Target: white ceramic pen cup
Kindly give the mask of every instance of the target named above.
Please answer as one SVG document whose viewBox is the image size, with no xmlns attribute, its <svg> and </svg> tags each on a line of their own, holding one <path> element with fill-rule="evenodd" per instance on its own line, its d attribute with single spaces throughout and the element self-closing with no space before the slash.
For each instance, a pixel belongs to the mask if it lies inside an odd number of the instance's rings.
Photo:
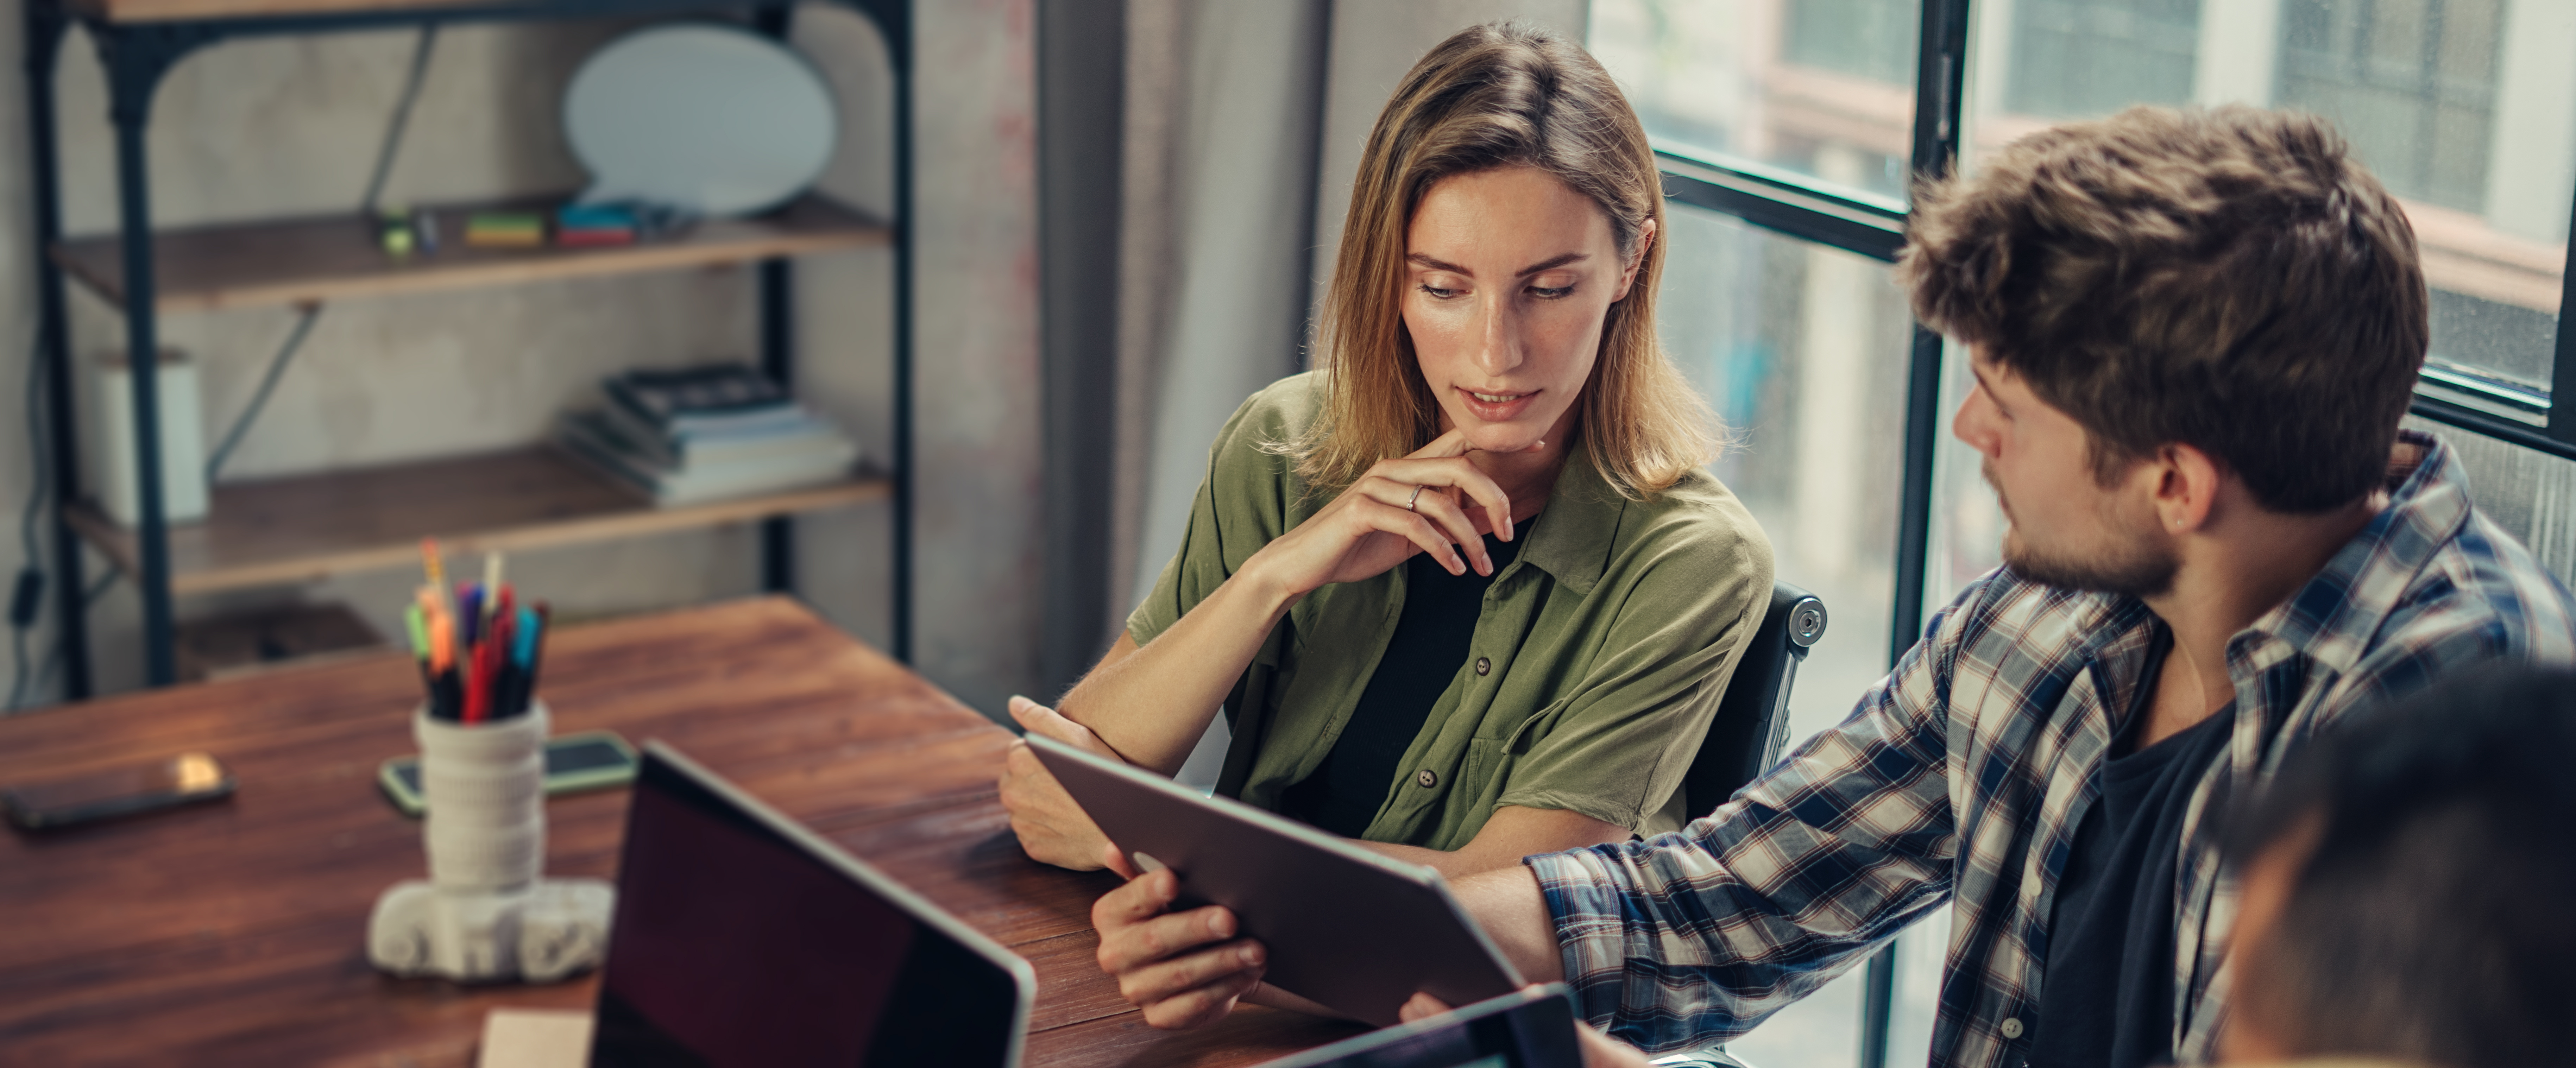
<svg viewBox="0 0 2576 1068">
<path fill-rule="evenodd" d="M 506 890 L 526 886 L 541 875 L 545 848 L 544 799 L 544 746 L 549 734 L 549 712 L 542 701 L 532 701 L 526 714 L 473 725 L 432 717 L 425 706 L 414 715 L 414 733 L 420 749 L 420 777 L 425 804 L 424 839 L 432 882 L 442 888 L 465 890 Z"/>
<path fill-rule="evenodd" d="M 602 958 L 614 900 L 614 889 L 599 879 L 544 879 L 544 751 L 550 717 L 543 702 L 533 702 L 522 716 L 470 725 L 431 717 L 424 708 L 413 716 L 425 812 L 423 835 L 431 879 L 401 881 L 381 894 L 369 922 L 370 962 L 399 976 L 435 975 L 468 982 L 505 980 L 556 981 L 596 965 Z"/>
</svg>

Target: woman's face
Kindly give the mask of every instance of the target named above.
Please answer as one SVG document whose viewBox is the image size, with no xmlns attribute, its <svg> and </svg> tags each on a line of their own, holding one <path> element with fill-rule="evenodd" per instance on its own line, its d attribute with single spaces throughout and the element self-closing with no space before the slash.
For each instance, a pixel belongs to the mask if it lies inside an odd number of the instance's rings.
<svg viewBox="0 0 2576 1068">
<path fill-rule="evenodd" d="M 1561 439 L 1597 357 L 1606 311 L 1627 294 L 1643 252 L 1655 235 L 1648 221 L 1630 258 L 1619 255 L 1608 218 L 1595 203 L 1539 169 L 1521 166 L 1452 176 L 1431 186 L 1411 220 L 1407 235 L 1408 283 L 1401 311 L 1425 380 L 1439 399 L 1443 430 L 1462 428 L 1475 448 L 1508 453 Z"/>
</svg>

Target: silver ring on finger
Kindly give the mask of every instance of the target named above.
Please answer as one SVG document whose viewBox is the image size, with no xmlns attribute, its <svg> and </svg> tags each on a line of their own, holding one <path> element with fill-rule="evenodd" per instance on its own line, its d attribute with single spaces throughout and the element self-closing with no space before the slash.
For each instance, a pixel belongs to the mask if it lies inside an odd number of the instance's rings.
<svg viewBox="0 0 2576 1068">
<path fill-rule="evenodd" d="M 1422 485 L 1416 485 L 1405 506 L 1407 511 L 1414 511 L 1418 499 L 1422 493 L 1427 487 Z"/>
</svg>

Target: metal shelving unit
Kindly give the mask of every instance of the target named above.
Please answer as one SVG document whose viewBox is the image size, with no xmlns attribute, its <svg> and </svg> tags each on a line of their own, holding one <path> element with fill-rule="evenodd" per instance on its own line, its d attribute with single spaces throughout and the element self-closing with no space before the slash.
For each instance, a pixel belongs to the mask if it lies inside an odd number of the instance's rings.
<svg viewBox="0 0 2576 1068">
<path fill-rule="evenodd" d="M 612 249 L 456 250 L 408 264 L 378 255 L 367 222 L 353 214 L 165 231 L 152 228 L 146 137 L 156 90 L 173 65 L 201 47 L 238 38 L 485 22 L 689 15 L 737 20 L 773 38 L 787 35 L 794 0 L 28 0 L 24 8 L 40 313 L 35 359 L 46 360 L 55 594 L 71 699 L 91 693 L 81 545 L 87 541 L 133 577 L 142 603 L 147 682 L 158 687 L 176 680 L 174 597 L 187 593 L 309 580 L 341 570 L 394 565 L 419 537 L 434 534 L 468 549 L 568 544 L 759 519 L 764 587 L 793 590 L 794 513 L 884 499 L 894 508 L 891 593 L 895 655 L 910 659 L 912 531 L 912 9 L 910 0 L 837 0 L 875 23 L 887 45 L 893 77 L 894 218 L 880 221 L 815 195 L 758 219 L 708 223 L 674 239 Z M 216 487 L 211 521 L 175 535 L 164 516 L 156 375 L 130 374 L 141 520 L 132 531 L 118 528 L 80 500 L 67 301 L 69 284 L 82 284 L 123 312 L 131 367 L 151 367 L 162 314 L 738 263 L 756 263 L 762 367 L 792 386 L 794 255 L 886 245 L 895 257 L 892 334 L 894 451 L 886 467 L 835 485 L 689 508 L 661 509 L 615 495 L 548 457 L 528 450 Z M 119 230 L 106 238 L 64 239 L 55 81 L 63 42 L 76 25 L 96 44 L 106 76 L 115 148 Z"/>
</svg>

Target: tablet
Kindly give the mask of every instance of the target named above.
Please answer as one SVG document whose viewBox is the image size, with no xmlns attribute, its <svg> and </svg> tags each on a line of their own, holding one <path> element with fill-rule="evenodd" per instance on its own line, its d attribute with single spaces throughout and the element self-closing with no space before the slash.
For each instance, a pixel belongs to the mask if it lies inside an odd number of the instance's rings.
<svg viewBox="0 0 2576 1068">
<path fill-rule="evenodd" d="M 1031 734 L 1026 738 L 1042 762 L 1107 836 L 1144 871 L 1167 866 L 1179 876 L 1178 910 L 1220 903 L 1235 913 L 1243 933 L 1264 943 L 1269 959 L 1264 981 L 1361 1021 L 1384 1027 L 1398 1022 L 1398 1008 L 1416 992 L 1427 992 L 1450 1005 L 1467 1005 L 1512 993 L 1523 985 L 1518 974 L 1429 868 L 1393 860 L 1327 833 L 1236 801 L 1206 796 L 1157 775 Z"/>
<path fill-rule="evenodd" d="M 1260 1068 L 1581 1068 L 1581 1055 L 1566 986 L 1553 984 L 1527 989 L 1422 1020 L 1379 1030 L 1264 1064 Z"/>
</svg>

